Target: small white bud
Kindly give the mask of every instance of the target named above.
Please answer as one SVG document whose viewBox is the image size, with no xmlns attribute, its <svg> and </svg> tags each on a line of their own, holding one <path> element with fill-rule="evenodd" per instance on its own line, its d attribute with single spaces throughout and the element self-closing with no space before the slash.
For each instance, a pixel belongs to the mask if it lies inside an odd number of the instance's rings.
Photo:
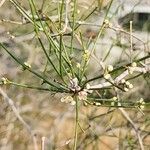
<svg viewBox="0 0 150 150">
<path fill-rule="evenodd" d="M 86 84 L 86 89 L 90 89 L 90 84 Z"/>
<path fill-rule="evenodd" d="M 113 71 L 113 66 L 112 65 L 108 65 L 107 68 L 107 69 L 109 72 Z"/>
<path fill-rule="evenodd" d="M 31 68 L 31 65 L 29 63 L 25 62 L 24 61 L 24 65 L 29 68 Z"/>
<path fill-rule="evenodd" d="M 139 103 L 141 103 L 141 105 L 144 101 L 144 99 L 142 98 L 140 98 Z"/>
<path fill-rule="evenodd" d="M 112 98 L 114 102 L 115 101 L 117 100 L 117 97 L 114 97 Z"/>
<path fill-rule="evenodd" d="M 111 106 L 114 106 L 115 104 L 115 102 L 111 102 Z"/>
<path fill-rule="evenodd" d="M 133 84 L 129 84 L 128 86 L 130 90 L 131 89 L 133 88 Z"/>
<path fill-rule="evenodd" d="M 126 92 L 130 91 L 129 90 L 129 89 L 125 87 L 124 90 Z"/>
<path fill-rule="evenodd" d="M 104 78 L 107 79 L 108 79 L 112 76 L 109 74 L 104 74 Z"/>
<path fill-rule="evenodd" d="M 78 15 L 80 12 L 80 10 L 77 10 Z"/>
<path fill-rule="evenodd" d="M 139 109 L 143 109 L 142 110 L 146 107 L 143 105 L 138 106 L 141 108 Z"/>
<path fill-rule="evenodd" d="M 126 82 L 125 79 L 122 79 L 121 82 L 122 84 Z"/>
<path fill-rule="evenodd" d="M 120 102 L 118 102 L 118 106 L 122 106 Z"/>
<path fill-rule="evenodd" d="M 129 83 L 131 82 L 127 81 L 124 83 L 128 86 L 131 84 Z"/>
<path fill-rule="evenodd" d="M 96 102 L 95 105 L 97 106 L 101 106 L 101 103 L 100 102 Z"/>
<path fill-rule="evenodd" d="M 82 67 L 81 66 L 80 63 L 77 63 L 76 66 L 78 68 Z"/>
<path fill-rule="evenodd" d="M 69 104 L 74 105 L 77 103 L 74 101 L 75 100 L 71 101 L 71 103 Z"/>
<path fill-rule="evenodd" d="M 131 65 L 132 67 L 136 67 L 137 65 L 136 61 L 135 63 L 134 61 Z"/>
</svg>

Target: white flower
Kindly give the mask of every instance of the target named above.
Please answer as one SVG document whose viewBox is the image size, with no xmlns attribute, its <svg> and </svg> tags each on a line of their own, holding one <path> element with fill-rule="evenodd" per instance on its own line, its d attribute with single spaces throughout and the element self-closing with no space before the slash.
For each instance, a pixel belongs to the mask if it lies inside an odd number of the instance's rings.
<svg viewBox="0 0 150 150">
<path fill-rule="evenodd" d="M 90 52 L 87 50 L 85 50 L 83 55 L 83 59 L 86 61 L 88 61 L 88 60 L 90 56 Z"/>
<path fill-rule="evenodd" d="M 122 103 L 118 102 L 118 106 L 121 106 L 121 104 Z"/>
</svg>

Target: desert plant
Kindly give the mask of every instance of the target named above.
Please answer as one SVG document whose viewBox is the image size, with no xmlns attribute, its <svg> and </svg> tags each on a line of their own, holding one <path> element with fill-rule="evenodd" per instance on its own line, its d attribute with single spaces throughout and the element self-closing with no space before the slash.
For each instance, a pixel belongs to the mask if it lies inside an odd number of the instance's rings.
<svg viewBox="0 0 150 150">
<path fill-rule="evenodd" d="M 88 11 L 80 10 L 80 4 L 75 0 L 71 1 L 67 0 L 63 0 L 53 3 L 51 8 L 43 8 L 44 2 L 40 9 L 38 5 L 34 0 L 28 0 L 27 8 L 24 8 L 17 0 L 8 0 L 17 10 L 24 20 L 20 22 L 21 26 L 26 26 L 30 23 L 30 29 L 34 34 L 33 42 L 39 47 L 44 55 L 45 59 L 42 60 L 44 70 L 42 72 L 35 64 L 31 64 L 24 58 L 19 57 L 13 51 L 14 47 L 8 48 L 6 43 L 2 42 L 0 44 L 2 49 L 6 51 L 22 68 L 23 72 L 28 71 L 40 80 L 37 85 L 18 83 L 5 77 L 1 77 L 1 85 L 12 85 L 20 87 L 51 92 L 54 94 L 62 93 L 61 102 L 70 103 L 71 105 L 75 105 L 75 129 L 73 150 L 78 149 L 78 134 L 79 128 L 82 130 L 79 119 L 81 105 L 92 105 L 99 107 L 119 108 L 123 114 L 132 125 L 136 132 L 141 149 L 144 147 L 138 130 L 123 108 L 135 108 L 142 112 L 145 109 L 149 109 L 149 100 L 142 97 L 135 98 L 133 95 L 132 101 L 124 96 L 134 87 L 133 81 L 137 78 L 142 77 L 142 80 L 149 80 L 149 75 L 150 69 L 148 61 L 150 57 L 150 53 L 146 49 L 145 43 L 143 42 L 145 54 L 140 58 L 134 57 L 133 42 L 133 38 L 141 42 L 140 38 L 133 35 L 132 22 L 130 22 L 130 32 L 126 31 L 111 24 L 111 18 L 108 14 L 112 4 L 113 0 L 109 2 L 107 7 L 103 8 L 99 2 L 99 8 L 95 7 L 94 3 L 89 7 Z M 106 65 L 105 61 L 109 55 L 111 48 L 107 53 L 100 61 L 95 54 L 97 42 L 105 35 L 107 29 L 113 30 L 117 33 L 118 32 L 126 34 L 130 38 L 129 47 L 129 55 L 126 61 L 118 64 L 112 64 Z M 87 21 L 93 14 L 100 9 L 104 9 L 105 14 L 102 21 L 101 25 L 97 25 L 99 31 L 93 40 L 91 36 L 87 41 L 82 30 L 82 26 L 95 26 L 95 24 Z M 97 67 L 93 67 L 96 71 L 96 75 L 91 70 L 91 60 L 97 61 Z M 4 18 L 1 22 L 7 22 Z M 17 23 L 16 21 L 11 23 Z M 33 52 L 33 49 L 29 50 Z M 15 111 L 17 115 L 16 109 Z"/>
</svg>

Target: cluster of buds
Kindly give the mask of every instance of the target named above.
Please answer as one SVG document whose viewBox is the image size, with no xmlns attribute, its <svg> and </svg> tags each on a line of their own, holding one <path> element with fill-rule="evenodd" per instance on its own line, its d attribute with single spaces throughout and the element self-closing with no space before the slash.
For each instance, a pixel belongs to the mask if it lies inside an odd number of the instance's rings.
<svg viewBox="0 0 150 150">
<path fill-rule="evenodd" d="M 108 80 L 109 79 L 111 78 L 111 74 L 110 76 L 109 72 L 113 71 L 113 66 L 112 65 L 108 65 L 105 70 L 104 77 L 104 78 Z"/>
<path fill-rule="evenodd" d="M 76 103 L 73 98 L 72 96 L 66 96 L 61 98 L 61 102 L 70 103 L 71 105 L 75 105 Z"/>
<path fill-rule="evenodd" d="M 77 94 L 78 100 L 80 100 L 84 102 L 88 99 L 87 98 L 88 93 L 92 93 L 94 91 L 90 90 L 90 86 L 91 85 L 87 84 L 85 89 L 81 90 L 81 88 L 78 84 L 78 79 L 76 78 L 72 79 L 71 79 L 68 88 L 69 86 L 70 90 L 76 94 Z M 61 98 L 61 102 L 70 103 L 71 105 L 75 105 L 76 103 L 73 98 L 73 97 L 69 95 L 70 96 L 66 96 Z M 96 104 L 99 105 L 101 104 Z"/>
<path fill-rule="evenodd" d="M 78 79 L 76 78 L 72 79 L 70 79 L 70 81 L 69 86 L 68 86 L 71 91 L 76 92 L 80 91 L 81 88 L 80 87 L 78 84 Z"/>
<path fill-rule="evenodd" d="M 83 56 L 84 61 L 88 61 L 90 56 L 90 52 L 87 50 L 85 50 Z"/>
<path fill-rule="evenodd" d="M 112 25 L 109 21 L 109 20 L 106 19 L 103 24 L 104 24 L 105 28 L 109 28 L 110 27 L 111 29 Z"/>
<path fill-rule="evenodd" d="M 7 78 L 3 77 L 1 79 L 1 84 L 5 85 L 10 83 L 10 82 Z"/>
<path fill-rule="evenodd" d="M 124 79 L 122 79 L 121 81 L 121 85 L 122 83 L 124 87 L 124 91 L 126 92 L 130 91 L 128 90 L 133 88 L 133 84 L 132 84 L 128 81 L 127 81 Z"/>
<path fill-rule="evenodd" d="M 137 66 L 137 64 L 138 63 L 134 62 L 130 65 L 132 66 L 127 68 L 129 73 L 129 74 L 133 74 L 135 66 L 136 68 Z"/>
<path fill-rule="evenodd" d="M 111 106 L 114 106 L 117 101 L 118 101 L 117 97 L 113 97 L 112 99 Z"/>
<path fill-rule="evenodd" d="M 137 101 L 138 107 L 143 110 L 145 106 L 144 107 L 145 103 L 143 98 L 139 98 L 141 99 Z"/>
</svg>

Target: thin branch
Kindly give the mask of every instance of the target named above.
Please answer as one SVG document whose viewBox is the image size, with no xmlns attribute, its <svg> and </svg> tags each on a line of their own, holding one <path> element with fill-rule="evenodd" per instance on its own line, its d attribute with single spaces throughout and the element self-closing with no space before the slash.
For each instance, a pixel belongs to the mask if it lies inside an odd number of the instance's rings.
<svg viewBox="0 0 150 150">
<path fill-rule="evenodd" d="M 129 69 L 133 72 L 139 72 L 144 74 L 150 72 L 150 67 L 148 66 L 144 67 L 130 67 Z M 88 90 L 92 90 L 104 88 L 108 87 L 112 85 L 110 82 L 106 82 L 99 84 L 90 86 L 88 89 Z M 114 79 L 114 83 L 118 83 L 117 84 L 123 79 L 130 74 L 130 71 L 129 70 L 125 70 L 124 72 Z"/>
<path fill-rule="evenodd" d="M 105 75 L 101 74 L 97 76 L 87 80 L 83 83 L 82 87 L 83 87 L 88 83 L 94 81 L 98 79 L 103 78 L 103 76 Z M 118 71 L 119 70 L 126 68 L 124 67 L 127 66 L 125 67 L 131 66 L 131 63 L 130 63 L 126 64 L 126 65 L 115 68 L 114 70 L 109 73 L 112 74 Z M 137 63 L 150 58 L 150 52 L 148 55 L 139 59 L 135 61 Z"/>
<path fill-rule="evenodd" d="M 127 113 L 123 108 L 119 108 L 119 109 L 124 117 L 127 119 L 132 126 L 135 131 L 135 132 L 137 135 L 140 146 L 141 150 L 144 150 L 144 148 L 141 136 L 140 135 L 138 128 L 135 126 L 135 124 L 131 119 Z"/>
<path fill-rule="evenodd" d="M 5 2 L 7 0 L 2 0 L 0 3 L 0 7 L 2 7 L 2 6 Z"/>
<path fill-rule="evenodd" d="M 13 100 L 10 98 L 8 96 L 0 87 L 0 94 L 4 97 L 4 101 L 5 99 L 9 105 L 12 109 L 15 115 L 18 119 L 30 133 L 34 133 L 33 132 L 31 128 L 23 119 L 20 115 L 19 112 L 15 106 Z"/>
</svg>

